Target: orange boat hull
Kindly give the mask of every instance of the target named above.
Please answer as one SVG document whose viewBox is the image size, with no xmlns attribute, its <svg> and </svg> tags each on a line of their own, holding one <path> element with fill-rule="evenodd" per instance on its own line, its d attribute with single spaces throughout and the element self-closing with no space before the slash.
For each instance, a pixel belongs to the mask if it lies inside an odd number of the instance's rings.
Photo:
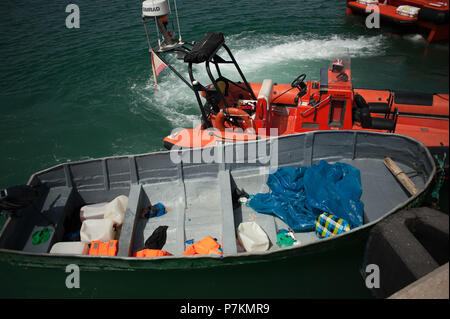
<svg viewBox="0 0 450 319">
<path fill-rule="evenodd" d="M 388 0 L 387 3 L 378 3 L 376 6 L 381 18 L 386 21 L 399 25 L 414 27 L 416 27 L 427 32 L 426 38 L 428 42 L 443 41 L 449 39 L 449 3 L 447 0 L 441 1 L 417 0 Z M 356 1 L 347 1 L 346 12 L 348 16 L 355 14 L 368 15 L 373 13 L 372 6 L 360 3 Z M 401 15 L 397 13 L 397 6 L 406 5 L 420 8 L 419 14 L 417 16 L 413 17 Z"/>
<path fill-rule="evenodd" d="M 305 110 L 310 106 L 300 106 L 296 104 L 297 90 L 293 90 L 290 84 L 274 84 L 272 90 L 273 107 L 271 113 L 270 128 L 274 129 L 270 134 L 266 127 L 255 125 L 254 130 L 247 131 L 227 129 L 222 131 L 215 128 L 215 116 L 210 117 L 214 128 L 203 129 L 199 126 L 191 129 L 185 129 L 170 135 L 165 138 L 163 143 L 166 148 L 170 149 L 175 145 L 181 148 L 197 148 L 211 146 L 222 143 L 243 142 L 269 136 L 277 136 L 293 134 L 315 130 L 346 130 L 351 129 L 384 132 L 386 130 L 366 129 L 361 127 L 360 123 L 356 123 L 347 115 L 342 127 L 329 127 L 329 111 L 320 112 L 317 116 L 317 124 L 311 125 L 304 125 L 312 121 L 311 116 L 304 116 Z M 363 89 L 354 89 L 349 97 L 359 94 L 366 100 L 370 107 L 375 107 L 375 111 L 371 111 L 373 117 L 384 117 L 384 112 L 376 112 L 376 109 L 388 107 L 389 99 L 393 95 L 391 110 L 397 108 L 399 113 L 395 129 L 395 133 L 412 137 L 420 141 L 429 147 L 448 147 L 449 143 L 449 104 L 448 99 L 450 94 L 434 94 L 412 93 L 398 91 Z M 249 83 L 257 96 L 261 89 L 262 83 Z M 312 82 L 308 82 L 309 93 L 303 98 L 307 101 L 309 99 L 308 95 L 314 94 Z M 230 93 L 237 96 L 239 92 Z"/>
</svg>

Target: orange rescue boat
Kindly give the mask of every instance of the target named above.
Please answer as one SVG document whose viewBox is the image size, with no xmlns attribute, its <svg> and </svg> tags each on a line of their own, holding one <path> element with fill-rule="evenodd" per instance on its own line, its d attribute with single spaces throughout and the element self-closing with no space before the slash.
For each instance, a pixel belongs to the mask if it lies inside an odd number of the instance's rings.
<svg viewBox="0 0 450 319">
<path fill-rule="evenodd" d="M 227 143 L 242 142 L 274 136 L 285 135 L 316 130 L 363 130 L 396 133 L 409 136 L 422 142 L 434 153 L 448 153 L 449 141 L 449 94 L 433 94 L 386 90 L 355 89 L 352 85 L 351 62 L 347 49 L 340 52 L 328 68 L 320 69 L 320 81 L 306 81 L 306 74 L 301 74 L 290 84 L 278 84 L 267 78 L 261 83 L 249 83 L 226 44 L 222 33 L 210 32 L 201 40 L 192 44 L 180 43 L 174 47 L 166 48 L 160 46 L 152 52 L 193 90 L 201 112 L 201 123 L 195 127 L 177 130 L 165 138 L 162 144 L 168 149 L 195 148 Z M 175 52 L 187 64 L 189 80 L 185 79 L 173 66 L 162 57 L 161 52 Z M 204 64 L 211 83 L 205 86 L 196 79 L 193 72 L 193 64 Z M 240 76 L 241 81 L 232 81 L 223 75 L 220 67 L 224 64 L 233 65 Z M 219 49 L 228 53 L 229 61 L 218 55 Z M 210 65 L 215 65 L 216 77 L 211 71 Z"/>
</svg>

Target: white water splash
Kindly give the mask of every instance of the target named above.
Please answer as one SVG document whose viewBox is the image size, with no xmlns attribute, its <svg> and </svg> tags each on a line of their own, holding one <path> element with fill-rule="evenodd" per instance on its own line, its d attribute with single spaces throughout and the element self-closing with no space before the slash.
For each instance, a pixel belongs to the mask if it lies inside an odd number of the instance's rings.
<svg viewBox="0 0 450 319">
<path fill-rule="evenodd" d="M 350 38 L 334 35 L 327 37 L 320 37 L 311 35 L 305 36 L 293 36 L 263 35 L 253 41 L 254 45 L 244 45 L 252 42 L 250 36 L 236 36 L 231 36 L 228 42 L 231 49 L 235 48 L 234 53 L 236 60 L 248 70 L 257 70 L 273 64 L 286 63 L 295 65 L 295 62 L 301 61 L 318 60 L 328 60 L 334 57 L 338 48 L 348 48 L 351 57 L 370 56 L 378 55 L 383 52 L 383 36 Z"/>
<path fill-rule="evenodd" d="M 169 121 L 173 127 L 182 127 L 198 118 L 194 94 L 186 85 L 169 70 L 165 70 L 165 76 L 160 79 L 157 89 L 154 88 L 153 78 L 149 77 L 146 83 L 142 85 L 134 83 L 131 88 L 137 98 L 131 111 L 150 120 L 153 113 L 161 115 Z M 143 104 L 145 109 L 141 109 Z"/>
<path fill-rule="evenodd" d="M 424 44 L 428 42 L 426 40 L 422 35 L 418 34 L 410 34 L 412 35 L 407 35 L 403 37 L 405 39 L 412 42 L 418 43 L 422 43 Z"/>
</svg>

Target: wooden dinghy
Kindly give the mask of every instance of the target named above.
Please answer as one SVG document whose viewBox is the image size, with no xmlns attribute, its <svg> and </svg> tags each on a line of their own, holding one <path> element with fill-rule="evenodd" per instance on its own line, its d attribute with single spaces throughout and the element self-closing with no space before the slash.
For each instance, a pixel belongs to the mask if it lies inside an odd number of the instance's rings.
<svg viewBox="0 0 450 319">
<path fill-rule="evenodd" d="M 365 231 L 387 216 L 403 208 L 419 204 L 432 184 L 436 169 L 434 161 L 426 147 L 421 143 L 408 137 L 395 134 L 355 131 L 316 131 L 244 143 L 234 143 L 207 148 L 103 158 L 63 164 L 33 174 L 27 185 L 35 188 L 40 196 L 13 213 L 8 219 L 0 233 L 0 260 L 13 264 L 42 267 L 59 267 L 74 263 L 89 269 L 175 269 L 196 269 L 208 267 L 221 267 L 287 258 L 330 248 Z M 364 214 L 364 224 L 343 234 L 321 239 L 313 232 L 294 232 L 298 245 L 282 248 L 276 244 L 278 231 L 289 228 L 281 219 L 272 215 L 257 213 L 245 204 L 235 206 L 233 198 L 237 188 L 251 194 L 268 192 L 266 183 L 270 167 L 276 155 L 278 167 L 295 166 L 310 166 L 324 159 L 329 163 L 340 162 L 349 164 L 360 170 Z M 115 239 L 117 250 L 114 255 L 62 254 L 49 253 L 54 245 L 64 240 L 73 229 L 74 221 L 80 223 L 80 208 L 86 205 L 110 201 L 120 195 L 128 196 L 128 200 L 122 226 Z M 236 232 L 240 223 L 255 221 L 268 236 L 270 243 L 267 251 L 247 252 L 240 247 Z M 163 249 L 171 255 L 149 258 L 136 256 L 150 235 L 161 225 L 167 226 L 167 238 Z M 220 246 L 221 254 L 197 255 L 183 255 L 192 242 L 197 242 L 207 236 L 213 237 Z M 412 196 L 384 164 L 385 157 L 391 158 L 409 177 L 418 190 Z M 168 212 L 162 216 L 142 219 L 142 209 L 158 202 L 163 203 Z M 33 244 L 34 234 L 46 227 L 51 229 L 48 240 L 41 244 Z M 205 160 L 205 152 L 222 154 L 222 161 Z M 256 156 L 250 151 L 257 147 L 264 150 Z M 233 160 L 226 162 L 223 154 L 233 154 Z M 195 163 L 196 157 L 202 163 Z"/>
</svg>

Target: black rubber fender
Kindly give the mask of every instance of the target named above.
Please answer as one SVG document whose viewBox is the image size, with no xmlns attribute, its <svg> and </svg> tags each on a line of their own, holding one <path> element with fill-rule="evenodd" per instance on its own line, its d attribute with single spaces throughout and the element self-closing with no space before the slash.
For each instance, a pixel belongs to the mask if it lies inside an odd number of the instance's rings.
<svg viewBox="0 0 450 319">
<path fill-rule="evenodd" d="M 388 103 L 372 102 L 373 103 L 368 103 L 369 107 L 371 113 L 381 113 L 385 114 L 389 112 L 390 108 Z"/>
<path fill-rule="evenodd" d="M 356 112 L 360 114 L 357 117 L 360 121 L 362 127 L 365 128 L 370 128 L 372 127 L 372 123 L 371 118 L 369 106 L 366 101 L 361 95 L 357 94 L 355 94 L 354 98 L 357 108 Z"/>
</svg>

